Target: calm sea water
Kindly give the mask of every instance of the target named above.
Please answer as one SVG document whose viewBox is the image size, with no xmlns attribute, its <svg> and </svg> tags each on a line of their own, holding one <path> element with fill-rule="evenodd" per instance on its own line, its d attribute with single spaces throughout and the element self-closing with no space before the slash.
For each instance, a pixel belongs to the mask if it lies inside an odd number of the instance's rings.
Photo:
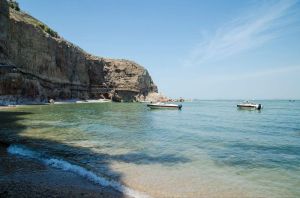
<svg viewBox="0 0 300 198">
<path fill-rule="evenodd" d="M 67 105 L 28 106 L 10 110 L 8 116 L 2 116 L 1 136 L 14 144 L 9 149 L 10 153 L 22 155 L 42 160 L 50 165 L 77 173 L 94 182 L 114 187 L 136 197 L 147 195 L 157 197 L 300 197 L 300 101 L 291 102 L 287 101 L 256 101 L 263 104 L 264 108 L 260 111 L 237 110 L 236 105 L 239 101 L 197 101 L 183 103 L 183 110 L 149 110 L 144 104 L 134 103 L 73 104 Z"/>
</svg>

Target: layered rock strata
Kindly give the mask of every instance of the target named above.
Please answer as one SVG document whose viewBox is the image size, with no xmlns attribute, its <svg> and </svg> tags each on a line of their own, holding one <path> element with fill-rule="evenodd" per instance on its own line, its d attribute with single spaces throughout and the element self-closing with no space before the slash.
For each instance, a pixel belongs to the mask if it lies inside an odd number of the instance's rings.
<svg viewBox="0 0 300 198">
<path fill-rule="evenodd" d="M 9 7 L 7 0 L 0 0 L 0 89 L 0 104 L 9 103 L 40 102 L 44 102 L 50 99 L 69 99 L 74 98 L 83 99 L 108 98 L 118 101 L 135 101 L 142 96 L 146 96 L 150 93 L 157 92 L 157 88 L 147 70 L 133 61 L 103 58 L 90 55 L 75 45 L 52 33 L 46 25 L 29 15 L 21 11 L 17 11 Z"/>
</svg>

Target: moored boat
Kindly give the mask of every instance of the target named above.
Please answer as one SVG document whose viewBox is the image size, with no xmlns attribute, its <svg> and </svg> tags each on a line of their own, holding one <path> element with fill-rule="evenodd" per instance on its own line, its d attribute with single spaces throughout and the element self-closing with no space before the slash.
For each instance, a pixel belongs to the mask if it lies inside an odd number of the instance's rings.
<svg viewBox="0 0 300 198">
<path fill-rule="evenodd" d="M 107 99 L 96 99 L 92 100 L 84 100 L 76 101 L 76 103 L 102 103 L 111 102 L 111 100 Z"/>
<path fill-rule="evenodd" d="M 160 103 L 150 103 L 152 104 L 147 104 L 148 107 L 152 109 L 177 109 L 181 110 L 182 106 L 181 104 L 176 104 Z"/>
<path fill-rule="evenodd" d="M 238 104 L 237 107 L 241 109 L 255 109 L 260 110 L 262 109 L 262 105 L 260 104 L 250 103 L 252 102 L 247 101 L 246 102 Z"/>
</svg>

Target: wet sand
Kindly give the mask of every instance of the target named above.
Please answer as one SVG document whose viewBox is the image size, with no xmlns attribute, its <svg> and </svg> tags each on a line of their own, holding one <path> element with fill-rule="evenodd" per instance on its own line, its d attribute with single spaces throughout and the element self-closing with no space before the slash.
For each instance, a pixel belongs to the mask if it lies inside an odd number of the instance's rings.
<svg viewBox="0 0 300 198">
<path fill-rule="evenodd" d="M 128 197 L 120 192 L 108 187 L 103 187 L 94 184 L 75 174 L 52 168 L 33 160 L 8 154 L 6 150 L 7 145 L 1 144 L 0 142 L 0 197 L 98 197 L 113 198 Z"/>
<path fill-rule="evenodd" d="M 6 110 L 14 108 L 16 108 L 16 106 L 0 106 L 0 110 Z"/>
</svg>

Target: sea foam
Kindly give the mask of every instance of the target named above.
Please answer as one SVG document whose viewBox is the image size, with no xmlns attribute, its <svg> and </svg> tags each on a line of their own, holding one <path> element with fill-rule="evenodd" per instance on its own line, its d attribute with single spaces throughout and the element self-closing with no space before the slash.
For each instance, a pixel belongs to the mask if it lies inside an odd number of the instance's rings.
<svg viewBox="0 0 300 198">
<path fill-rule="evenodd" d="M 45 157 L 40 153 L 29 149 L 21 145 L 10 145 L 7 150 L 10 154 L 18 155 L 38 160 L 47 165 L 55 168 L 74 173 L 96 184 L 106 187 L 111 187 L 118 191 L 119 191 L 131 197 L 140 198 L 149 198 L 150 196 L 127 187 L 115 181 L 112 181 L 100 176 L 99 176 L 93 172 L 86 169 L 80 166 L 72 164 L 64 160 L 55 158 Z"/>
</svg>

